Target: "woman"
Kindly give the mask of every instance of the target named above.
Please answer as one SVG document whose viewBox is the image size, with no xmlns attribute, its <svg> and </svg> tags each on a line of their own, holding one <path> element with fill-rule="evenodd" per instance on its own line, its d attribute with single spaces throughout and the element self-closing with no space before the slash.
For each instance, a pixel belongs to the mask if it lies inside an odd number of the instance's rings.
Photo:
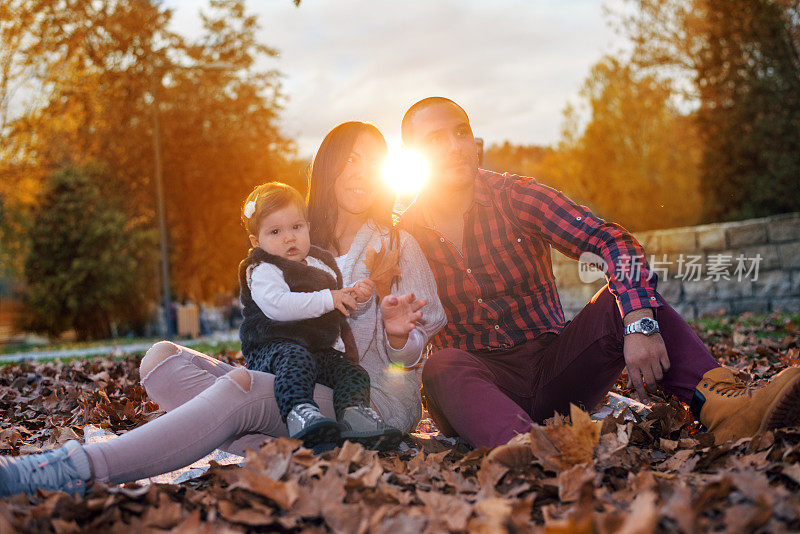
<svg viewBox="0 0 800 534">
<path fill-rule="evenodd" d="M 418 365 L 428 339 L 444 326 L 445 316 L 437 295 L 434 278 L 419 247 L 407 233 L 391 231 L 392 198 L 379 176 L 379 166 L 386 154 L 385 139 L 374 126 L 356 121 L 339 125 L 327 135 L 315 157 L 310 178 L 309 211 L 313 243 L 335 254 L 346 285 L 368 276 L 364 262 L 368 248 L 399 247 L 401 275 L 392 292 L 379 303 L 374 299 L 351 315 L 349 321 L 363 366 L 370 375 L 372 407 L 391 425 L 406 432 L 414 428 L 421 415 Z M 150 397 L 168 413 L 109 442 L 82 445 L 72 440 L 59 449 L 26 457 L 0 457 L 0 496 L 33 491 L 37 488 L 83 494 L 92 482 L 121 483 L 153 476 L 188 465 L 217 448 L 242 455 L 246 447 L 258 448 L 268 436 L 283 436 L 287 433 L 274 399 L 273 375 L 231 366 L 185 347 L 162 341 L 152 346 L 140 363 L 141 380 Z M 326 417 L 334 416 L 331 390 L 317 384 L 314 397 Z M 421 321 L 411 322 L 422 303 L 426 303 Z"/>
<path fill-rule="evenodd" d="M 421 404 L 419 394 L 420 363 L 428 338 L 444 326 L 446 320 L 437 293 L 435 282 L 422 251 L 414 239 L 404 231 L 392 230 L 392 208 L 394 196 L 378 176 L 387 151 L 384 137 L 375 126 L 359 122 L 348 122 L 335 127 L 323 142 L 313 164 L 308 199 L 312 243 L 331 251 L 335 256 L 346 286 L 369 276 L 364 260 L 370 247 L 376 251 L 399 248 L 401 276 L 393 292 L 403 297 L 389 296 L 379 304 L 375 298 L 351 313 L 351 327 L 361 359 L 359 363 L 370 374 L 372 403 L 381 407 L 380 412 L 388 424 L 406 432 L 415 427 L 421 416 Z M 408 307 L 413 308 L 415 296 L 428 302 L 422 322 L 417 328 L 402 321 Z"/>
</svg>

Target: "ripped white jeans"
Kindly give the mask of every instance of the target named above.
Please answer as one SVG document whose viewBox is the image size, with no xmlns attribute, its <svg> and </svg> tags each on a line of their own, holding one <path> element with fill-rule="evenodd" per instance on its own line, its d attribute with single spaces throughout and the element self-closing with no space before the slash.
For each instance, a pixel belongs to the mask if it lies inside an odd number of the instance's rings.
<svg viewBox="0 0 800 534">
<path fill-rule="evenodd" d="M 160 417 L 107 442 L 85 444 L 84 448 L 91 460 L 96 481 L 115 484 L 158 475 L 186 466 L 217 449 L 242 455 L 247 447 L 257 449 L 266 437 L 287 436 L 287 429 L 281 418 L 274 396 L 273 387 L 274 375 L 256 371 L 247 371 L 252 379 L 248 391 L 228 374 L 237 368 L 186 347 L 174 345 L 175 353 L 156 365 L 141 381 L 151 399 L 168 412 Z M 331 389 L 317 384 L 313 397 L 326 417 L 334 417 Z"/>
</svg>

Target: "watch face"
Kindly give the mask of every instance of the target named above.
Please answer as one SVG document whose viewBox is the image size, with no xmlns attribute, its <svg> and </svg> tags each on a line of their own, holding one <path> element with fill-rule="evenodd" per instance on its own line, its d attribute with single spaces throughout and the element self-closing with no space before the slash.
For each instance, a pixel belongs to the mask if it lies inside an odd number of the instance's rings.
<svg viewBox="0 0 800 534">
<path fill-rule="evenodd" d="M 655 328 L 655 323 L 652 319 L 648 318 L 643 318 L 641 321 L 641 326 L 643 334 L 649 334 L 653 332 Z"/>
</svg>

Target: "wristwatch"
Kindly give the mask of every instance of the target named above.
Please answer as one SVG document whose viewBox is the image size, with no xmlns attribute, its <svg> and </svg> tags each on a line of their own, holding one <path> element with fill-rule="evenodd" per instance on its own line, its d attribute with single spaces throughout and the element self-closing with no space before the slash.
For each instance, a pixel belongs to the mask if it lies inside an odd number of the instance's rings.
<svg viewBox="0 0 800 534">
<path fill-rule="evenodd" d="M 660 330 L 657 322 L 654 318 L 645 317 L 631 323 L 625 327 L 624 336 L 633 333 L 641 333 L 647 336 L 650 336 L 661 331 Z"/>
</svg>

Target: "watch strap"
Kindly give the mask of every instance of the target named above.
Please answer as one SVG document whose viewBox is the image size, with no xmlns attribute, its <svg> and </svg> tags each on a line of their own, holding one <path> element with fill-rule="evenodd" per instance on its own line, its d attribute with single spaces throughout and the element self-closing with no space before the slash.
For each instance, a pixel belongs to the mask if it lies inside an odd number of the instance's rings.
<svg viewBox="0 0 800 534">
<path fill-rule="evenodd" d="M 625 327 L 624 331 L 624 335 L 628 335 L 632 333 L 642 333 L 648 336 L 661 332 L 657 321 L 653 318 L 646 317 L 648 318 L 642 318 L 631 323 Z M 647 319 L 654 322 L 655 328 L 651 331 L 647 333 L 644 332 L 642 326 L 642 320 Z"/>
</svg>

